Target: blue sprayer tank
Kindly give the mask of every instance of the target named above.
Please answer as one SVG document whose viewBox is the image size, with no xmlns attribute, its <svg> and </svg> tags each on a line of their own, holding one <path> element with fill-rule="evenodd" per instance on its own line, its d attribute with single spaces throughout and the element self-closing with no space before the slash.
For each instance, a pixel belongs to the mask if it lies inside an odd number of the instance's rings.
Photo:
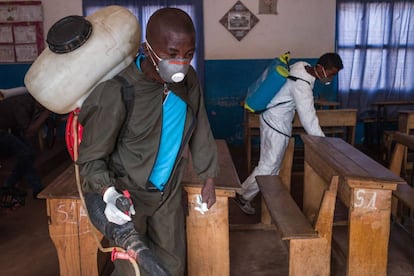
<svg viewBox="0 0 414 276">
<path fill-rule="evenodd" d="M 248 89 L 244 103 L 244 108 L 251 112 L 257 113 L 265 110 L 268 104 L 285 83 L 287 78 L 289 75 L 289 66 L 290 52 L 288 52 L 274 59 L 266 68 L 257 80 L 250 85 Z"/>
</svg>

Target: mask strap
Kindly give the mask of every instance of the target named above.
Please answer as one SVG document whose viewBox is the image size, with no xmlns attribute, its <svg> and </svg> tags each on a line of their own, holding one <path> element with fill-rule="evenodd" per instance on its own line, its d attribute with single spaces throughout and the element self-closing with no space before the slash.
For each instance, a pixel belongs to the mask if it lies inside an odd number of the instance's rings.
<svg viewBox="0 0 414 276">
<path fill-rule="evenodd" d="M 324 78 L 327 78 L 327 75 L 325 70 L 323 66 L 322 65 L 322 70 L 324 74 Z"/>
<path fill-rule="evenodd" d="M 148 51 L 152 52 L 156 57 L 157 58 L 160 60 L 161 60 L 154 51 L 148 42 L 146 40 L 146 44 Z M 159 72 L 159 68 L 157 64 L 151 54 L 149 55 L 152 62 L 157 72 Z"/>
<path fill-rule="evenodd" d="M 147 40 L 146 42 L 147 48 L 154 54 L 159 61 L 163 60 L 155 53 L 155 52 L 152 48 L 151 46 L 148 42 Z"/>
<path fill-rule="evenodd" d="M 318 73 L 316 69 L 316 67 L 314 67 L 314 71 L 315 75 L 318 77 L 319 81 L 321 78 Z"/>
</svg>

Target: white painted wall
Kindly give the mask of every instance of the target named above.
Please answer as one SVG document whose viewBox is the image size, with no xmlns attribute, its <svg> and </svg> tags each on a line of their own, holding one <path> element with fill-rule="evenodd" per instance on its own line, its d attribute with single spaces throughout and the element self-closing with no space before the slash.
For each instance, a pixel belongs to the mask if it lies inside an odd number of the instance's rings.
<svg viewBox="0 0 414 276">
<path fill-rule="evenodd" d="M 331 0 L 278 0 L 278 15 L 258 14 L 258 0 L 241 0 L 244 5 L 259 18 L 259 23 L 239 42 L 219 21 L 237 1 L 233 0 L 204 0 L 205 55 L 205 59 L 247 59 L 270 58 L 277 56 L 288 50 L 292 52 L 292 57 L 319 57 L 322 53 L 334 50 L 335 26 L 335 1 Z M 82 0 L 42 0 L 44 15 L 44 28 L 45 36 L 52 25 L 58 20 L 69 15 L 82 15 Z"/>
<path fill-rule="evenodd" d="M 335 41 L 335 1 L 331 0 L 278 0 L 278 15 L 258 14 L 259 0 L 240 0 L 248 9 L 259 18 L 259 22 L 241 41 L 237 40 L 219 21 L 237 1 L 233 0 L 204 0 L 205 59 L 250 59 L 275 57 L 286 51 L 291 51 L 291 57 L 318 57 L 325 52 L 334 51 Z"/>
<path fill-rule="evenodd" d="M 51 26 L 57 21 L 66 16 L 73 15 L 82 15 L 82 0 L 42 0 L 43 11 L 44 15 L 44 34 L 46 39 L 47 33 Z"/>
</svg>

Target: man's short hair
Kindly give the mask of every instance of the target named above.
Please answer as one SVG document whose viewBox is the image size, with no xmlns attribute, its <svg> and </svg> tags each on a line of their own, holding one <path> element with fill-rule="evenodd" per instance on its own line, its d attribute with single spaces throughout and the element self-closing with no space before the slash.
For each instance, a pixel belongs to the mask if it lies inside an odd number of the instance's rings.
<svg viewBox="0 0 414 276">
<path fill-rule="evenodd" d="M 322 65 L 325 69 L 329 69 L 336 68 L 339 70 L 343 69 L 343 65 L 341 57 L 338 54 L 334 53 L 325 53 L 319 58 L 317 64 L 318 64 Z"/>
</svg>

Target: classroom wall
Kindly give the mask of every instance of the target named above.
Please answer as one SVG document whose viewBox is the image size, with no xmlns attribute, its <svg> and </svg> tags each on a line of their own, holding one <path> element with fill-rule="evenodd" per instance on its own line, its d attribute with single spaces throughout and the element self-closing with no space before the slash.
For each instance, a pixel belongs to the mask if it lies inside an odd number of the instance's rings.
<svg viewBox="0 0 414 276">
<path fill-rule="evenodd" d="M 335 50 L 335 1 L 329 0 L 298 0 L 294 1 L 278 0 L 278 14 L 258 14 L 259 8 L 259 0 L 245 0 L 241 1 L 259 20 L 255 27 L 239 42 L 219 21 L 237 1 L 233 0 L 204 0 L 205 79 L 204 87 L 207 109 L 214 134 L 216 138 L 226 139 L 230 144 L 238 144 L 243 143 L 243 109 L 239 103 L 243 100 L 248 86 L 259 76 L 271 59 L 289 50 L 293 59 L 304 59 L 313 64 L 322 53 Z M 68 15 L 82 15 L 82 0 L 43 0 L 44 22 L 44 32 L 46 37 L 47 32 L 56 21 Z M 0 64 L 0 88 L 8 88 L 24 85 L 23 78 L 31 64 Z M 328 87 L 318 88 L 316 94 L 329 99 L 336 100 L 336 85 Z"/>
<path fill-rule="evenodd" d="M 234 6 L 236 0 L 205 0 L 204 5 L 205 73 L 205 90 L 207 110 L 215 138 L 226 139 L 229 144 L 243 144 L 243 117 L 244 109 L 240 104 L 244 99 L 248 86 L 257 79 L 272 59 L 289 50 L 293 61 L 300 59 L 313 64 L 322 53 L 334 51 L 335 47 L 335 1 L 329 0 L 314 0 L 278 1 L 278 14 L 259 14 L 259 1 L 241 1 L 254 15 L 258 17 L 259 21 L 240 42 L 218 21 Z M 336 100 L 337 92 L 336 83 L 330 86 L 322 87 L 316 82 L 315 95 L 331 100 Z"/>
<path fill-rule="evenodd" d="M 82 1 L 80 0 L 41 0 L 43 5 L 44 21 L 44 25 L 45 35 L 46 37 L 47 32 L 54 23 L 60 19 L 66 16 L 73 15 L 82 15 Z"/>
<path fill-rule="evenodd" d="M 43 15 L 44 17 L 43 21 L 44 35 L 45 41 L 46 39 L 47 32 L 54 23 L 60 19 L 66 16 L 71 15 L 82 15 L 82 0 L 65 1 L 67 0 L 42 0 Z M 31 64 L 21 64 L 0 64 L 0 88 L 10 88 L 24 85 L 24 77 L 29 68 Z M 26 0 L 1 0 L 4 2 L 24 1 Z"/>
<path fill-rule="evenodd" d="M 218 22 L 237 1 L 233 0 L 204 0 L 204 24 L 205 46 L 205 59 L 262 59 L 271 58 L 287 50 L 291 51 L 293 57 L 304 58 L 317 57 L 323 52 L 332 51 L 334 47 L 335 27 L 335 1 L 329 0 L 278 0 L 278 14 L 259 14 L 259 0 L 245 0 L 241 1 L 252 13 L 258 17 L 259 21 L 253 29 L 240 41 L 236 39 Z M 82 15 L 82 0 L 42 0 L 44 15 L 44 24 L 45 36 L 52 24 L 66 15 Z"/>
<path fill-rule="evenodd" d="M 237 1 L 233 0 L 204 0 L 204 7 L 205 60 L 218 59 L 264 59 L 274 57 L 289 50 L 295 58 L 312 58 L 320 56 L 324 52 L 333 51 L 335 47 L 335 17 L 336 1 L 328 0 L 278 0 L 278 14 L 258 14 L 259 8 L 259 0 L 245 0 L 241 1 L 252 13 L 258 17 L 259 21 L 247 35 L 240 41 L 233 37 L 219 21 Z"/>
</svg>

